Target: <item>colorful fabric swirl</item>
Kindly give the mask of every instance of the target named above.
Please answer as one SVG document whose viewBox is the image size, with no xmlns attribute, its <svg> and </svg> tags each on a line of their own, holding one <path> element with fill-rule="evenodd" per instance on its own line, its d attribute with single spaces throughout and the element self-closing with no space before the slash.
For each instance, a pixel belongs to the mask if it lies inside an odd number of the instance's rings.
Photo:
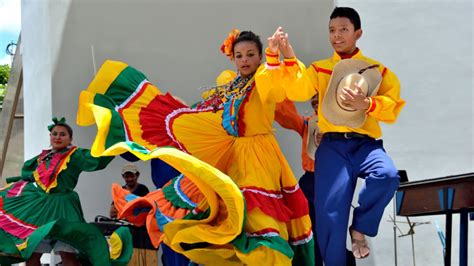
<svg viewBox="0 0 474 266">
<path fill-rule="evenodd" d="M 238 123 L 237 134 L 229 133 L 223 126 L 224 108 L 202 107 L 188 107 L 169 94 L 162 94 L 156 87 L 149 83 L 142 73 L 121 62 L 106 61 L 86 91 L 81 92 L 77 121 L 79 125 L 97 124 L 98 131 L 92 147 L 92 154 L 96 156 L 115 155 L 125 152 L 131 152 L 141 160 L 159 157 L 184 175 L 150 196 L 138 198 L 121 194 L 119 189 L 114 188 L 116 205 L 121 206 L 120 213 L 138 224 L 146 224 L 150 235 L 158 241 L 162 240 L 174 250 L 201 264 L 239 265 L 243 264 L 282 265 L 312 265 L 314 261 L 313 251 L 313 238 L 306 200 L 273 134 L 272 122 L 276 103 L 286 98 L 303 101 L 309 99 L 315 92 L 298 89 L 306 88 L 304 76 L 293 72 L 305 71 L 304 65 L 298 62 L 287 66 L 283 64 L 278 68 L 269 69 L 263 64 L 246 86 L 252 88 L 237 108 L 239 113 L 234 122 Z M 200 190 L 195 192 L 204 196 L 193 200 L 194 193 L 180 192 L 173 187 L 173 194 L 170 187 L 183 183 L 195 185 Z M 229 102 L 237 98 L 230 96 Z M 160 148 L 165 146 L 171 146 L 176 148 Z"/>
</svg>

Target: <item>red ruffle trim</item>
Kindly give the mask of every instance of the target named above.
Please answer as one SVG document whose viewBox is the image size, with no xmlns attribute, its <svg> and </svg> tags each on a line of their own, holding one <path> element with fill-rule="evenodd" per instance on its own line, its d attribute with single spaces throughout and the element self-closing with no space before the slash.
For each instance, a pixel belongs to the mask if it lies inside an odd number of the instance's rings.
<svg viewBox="0 0 474 266">
<path fill-rule="evenodd" d="M 245 187 L 241 189 L 245 198 L 247 206 L 247 210 L 250 211 L 255 208 L 258 207 L 262 212 L 283 222 L 287 222 L 291 219 L 296 219 L 309 214 L 309 210 L 307 200 L 299 187 L 296 191 L 288 193 L 284 192 L 267 191 L 260 188 L 252 187 Z"/>
<path fill-rule="evenodd" d="M 150 143 L 151 143 L 160 147 L 167 146 L 172 146 L 178 148 L 178 144 L 174 142 L 168 134 L 166 126 L 166 117 L 174 111 L 180 108 L 186 108 L 187 106 L 174 98 L 171 94 L 167 93 L 164 95 L 159 95 L 152 100 L 148 106 L 142 108 L 139 114 L 140 123 L 142 128 L 142 138 Z"/>
<path fill-rule="evenodd" d="M 291 238 L 293 237 L 289 237 L 289 241 L 291 242 L 295 242 L 307 239 L 311 239 L 310 238 L 312 234 L 312 230 L 310 227 L 310 230 L 304 234 L 297 237 Z"/>
<path fill-rule="evenodd" d="M 27 184 L 27 182 L 23 180 L 16 182 L 15 183 L 11 188 L 10 187 L 7 193 L 7 197 L 14 197 L 19 196 L 22 192 L 24 188 Z M 2 207 L 2 200 L 0 197 L 0 210 Z"/>
<path fill-rule="evenodd" d="M 292 212 L 291 218 L 294 219 L 302 217 L 309 214 L 309 209 L 307 200 L 304 194 L 300 188 L 297 188 L 297 190 L 291 193 L 283 193 L 283 197 L 285 205 L 289 208 Z"/>
<path fill-rule="evenodd" d="M 25 239 L 31 235 L 38 227 L 35 225 L 29 224 L 5 212 L 3 208 L 3 201 L 0 210 L 0 230 L 2 230 L 16 237 L 21 239 Z"/>
<path fill-rule="evenodd" d="M 282 198 L 279 199 L 248 191 L 244 191 L 243 194 L 245 198 L 248 212 L 258 207 L 262 212 L 282 222 L 289 222 L 291 215 L 291 210 L 287 207 L 286 207 Z"/>
</svg>

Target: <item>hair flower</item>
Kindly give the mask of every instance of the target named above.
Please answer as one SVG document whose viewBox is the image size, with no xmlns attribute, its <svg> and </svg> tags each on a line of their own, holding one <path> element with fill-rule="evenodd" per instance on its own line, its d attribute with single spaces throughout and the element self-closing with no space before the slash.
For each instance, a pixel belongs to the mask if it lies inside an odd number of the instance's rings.
<svg viewBox="0 0 474 266">
<path fill-rule="evenodd" d="M 233 56 L 232 49 L 233 44 L 238 37 L 240 33 L 241 32 L 237 29 L 233 29 L 230 33 L 229 31 L 228 37 L 226 38 L 221 46 L 221 52 L 223 53 L 232 60 Z"/>
</svg>

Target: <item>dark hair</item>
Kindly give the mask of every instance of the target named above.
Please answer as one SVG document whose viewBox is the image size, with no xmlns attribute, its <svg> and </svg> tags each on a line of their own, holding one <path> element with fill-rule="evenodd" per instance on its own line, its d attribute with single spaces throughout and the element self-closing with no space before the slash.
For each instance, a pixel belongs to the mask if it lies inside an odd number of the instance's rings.
<svg viewBox="0 0 474 266">
<path fill-rule="evenodd" d="M 254 42 L 257 46 L 260 55 L 261 55 L 263 50 L 263 46 L 259 36 L 254 33 L 250 31 L 242 31 L 234 42 L 232 46 L 232 52 L 234 55 L 234 49 L 237 43 L 242 42 Z"/>
<path fill-rule="evenodd" d="M 59 122 L 55 124 L 54 125 L 51 129 L 51 132 L 55 127 L 59 126 L 63 126 L 62 127 L 66 128 L 66 129 L 69 134 L 70 138 L 74 137 L 73 136 L 73 131 L 71 127 L 67 124 L 65 123 Z"/>
<path fill-rule="evenodd" d="M 330 16 L 330 20 L 339 17 L 344 17 L 349 19 L 354 26 L 354 30 L 362 29 L 361 28 L 361 22 L 360 17 L 356 10 L 352 8 L 348 7 L 335 7 L 335 8 Z"/>
</svg>

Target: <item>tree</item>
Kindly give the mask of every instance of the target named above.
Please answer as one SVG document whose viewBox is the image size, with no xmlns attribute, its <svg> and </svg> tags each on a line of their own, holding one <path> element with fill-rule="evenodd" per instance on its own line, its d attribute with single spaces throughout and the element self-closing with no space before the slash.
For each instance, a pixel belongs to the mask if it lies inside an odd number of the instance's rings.
<svg viewBox="0 0 474 266">
<path fill-rule="evenodd" d="M 9 68 L 11 67 L 7 64 L 3 65 L 0 65 L 0 84 L 2 85 L 6 85 L 8 82 L 9 77 L 11 68 Z"/>
<path fill-rule="evenodd" d="M 0 108 L 1 108 L 6 92 L 6 88 L 10 74 L 10 71 L 11 69 L 9 65 L 5 64 L 6 65 L 0 65 Z"/>
</svg>

